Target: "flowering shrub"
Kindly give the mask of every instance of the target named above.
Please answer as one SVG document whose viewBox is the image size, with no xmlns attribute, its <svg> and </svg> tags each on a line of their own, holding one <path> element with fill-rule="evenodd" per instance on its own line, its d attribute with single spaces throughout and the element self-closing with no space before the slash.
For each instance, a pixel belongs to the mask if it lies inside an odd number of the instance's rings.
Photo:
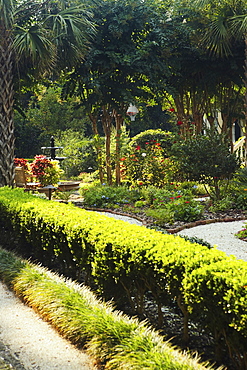
<svg viewBox="0 0 247 370">
<path fill-rule="evenodd" d="M 28 165 L 28 161 L 26 159 L 22 158 L 15 158 L 14 161 L 14 165 L 17 167 L 23 167 L 25 171 L 28 171 L 29 169 Z"/>
<path fill-rule="evenodd" d="M 236 237 L 240 239 L 245 240 L 247 239 L 247 230 L 245 227 L 239 231 L 235 234 Z M 246 224 L 245 225 L 246 227 Z"/>
<path fill-rule="evenodd" d="M 33 176 L 35 176 L 38 182 L 39 181 L 43 186 L 52 185 L 56 185 L 58 182 L 60 178 L 63 173 L 63 171 L 59 166 L 58 161 L 52 161 L 48 159 L 44 156 L 43 155 L 40 155 L 36 156 L 32 164 L 31 165 L 31 169 Z"/>
<path fill-rule="evenodd" d="M 176 171 L 176 167 L 171 159 L 165 157 L 164 149 L 162 147 L 160 143 L 155 140 L 146 141 L 144 149 L 139 144 L 133 148 L 131 148 L 129 154 L 121 159 L 121 169 L 122 177 L 130 183 L 136 185 L 140 185 L 144 184 L 146 186 L 153 185 L 159 187 L 161 187 L 168 182 L 173 176 Z"/>
</svg>

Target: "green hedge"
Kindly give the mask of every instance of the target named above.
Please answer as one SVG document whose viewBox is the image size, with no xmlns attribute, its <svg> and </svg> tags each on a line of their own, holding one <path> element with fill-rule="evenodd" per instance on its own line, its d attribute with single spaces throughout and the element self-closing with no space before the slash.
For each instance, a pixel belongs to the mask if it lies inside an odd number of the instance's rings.
<svg viewBox="0 0 247 370">
<path fill-rule="evenodd" d="M 19 258 L 12 253 L 0 248 L 0 278 L 12 288 L 20 298 L 37 311 L 43 318 L 51 323 L 62 335 L 80 348 L 85 346 L 90 355 L 102 365 L 106 365 L 107 370 L 116 369 L 154 370 L 158 369 L 183 370 L 205 370 L 212 367 L 202 365 L 196 360 L 174 349 L 168 342 L 164 342 L 162 337 L 145 323 L 128 317 L 114 310 L 109 303 L 100 302 L 89 289 L 52 273 L 41 267 Z"/>
<path fill-rule="evenodd" d="M 151 294 L 157 304 L 159 321 L 162 322 L 162 307 L 176 301 L 184 316 L 184 340 L 187 341 L 189 336 L 188 323 L 191 317 L 214 335 L 217 355 L 220 359 L 220 351 L 228 350 L 230 355 L 239 365 L 247 367 L 246 353 L 247 343 L 247 326 L 245 310 L 247 277 L 247 264 L 232 257 L 227 257 L 223 252 L 193 243 L 177 236 L 164 234 L 138 226 L 115 220 L 99 214 L 77 208 L 72 205 L 67 205 L 40 199 L 17 189 L 1 188 L 0 193 L 0 222 L 15 232 L 19 239 L 20 250 L 52 268 L 59 267 L 59 271 L 74 278 L 79 278 L 82 274 L 87 282 L 94 286 L 107 298 L 113 298 L 117 301 L 128 299 L 134 311 L 140 313 L 144 313 L 144 297 Z"/>
</svg>

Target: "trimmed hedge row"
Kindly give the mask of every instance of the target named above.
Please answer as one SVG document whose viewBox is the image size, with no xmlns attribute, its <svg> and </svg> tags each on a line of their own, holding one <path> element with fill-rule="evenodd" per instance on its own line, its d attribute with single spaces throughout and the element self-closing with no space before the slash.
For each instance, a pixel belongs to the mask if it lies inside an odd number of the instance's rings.
<svg viewBox="0 0 247 370">
<path fill-rule="evenodd" d="M 187 341 L 189 336 L 188 323 L 191 317 L 214 335 L 217 359 L 220 359 L 221 353 L 227 349 L 231 357 L 239 367 L 247 368 L 247 317 L 246 310 L 247 264 L 232 257 L 228 257 L 222 252 L 189 242 L 178 236 L 166 235 L 156 231 L 133 225 L 74 207 L 37 198 L 18 189 L 1 188 L 0 193 L 0 223 L 7 226 L 19 236 L 19 245 L 23 248 L 27 248 L 26 253 L 50 267 L 59 266 L 62 273 L 79 279 L 82 273 L 88 283 L 95 284 L 106 298 L 114 298 L 119 301 L 127 298 L 136 312 L 143 313 L 145 295 L 150 293 L 157 304 L 159 320 L 162 321 L 162 306 L 176 301 L 184 316 L 184 340 Z"/>
<path fill-rule="evenodd" d="M 136 319 L 131 319 L 119 312 L 115 311 L 109 303 L 99 302 L 89 289 L 52 273 L 46 269 L 19 258 L 12 253 L 0 248 L 0 278 L 12 288 L 20 298 L 37 311 L 41 316 L 52 324 L 62 335 L 80 348 L 85 346 L 90 355 L 108 369 L 119 369 L 152 370 L 159 369 L 182 370 L 205 370 L 211 368 L 200 364 L 198 360 L 181 353 L 173 348 L 168 342 L 164 342 L 162 337 L 143 322 L 140 322 Z"/>
</svg>

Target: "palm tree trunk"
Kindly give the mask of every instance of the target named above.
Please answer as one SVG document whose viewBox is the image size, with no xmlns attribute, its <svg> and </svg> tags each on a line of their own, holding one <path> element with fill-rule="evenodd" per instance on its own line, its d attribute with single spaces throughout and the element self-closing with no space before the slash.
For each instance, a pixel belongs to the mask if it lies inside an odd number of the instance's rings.
<svg viewBox="0 0 247 370">
<path fill-rule="evenodd" d="M 13 75 L 13 67 L 12 58 L 13 54 L 10 36 L 6 30 L 0 26 L 0 186 L 13 186 L 14 180 L 14 127 L 13 110 L 14 98 Z"/>
</svg>

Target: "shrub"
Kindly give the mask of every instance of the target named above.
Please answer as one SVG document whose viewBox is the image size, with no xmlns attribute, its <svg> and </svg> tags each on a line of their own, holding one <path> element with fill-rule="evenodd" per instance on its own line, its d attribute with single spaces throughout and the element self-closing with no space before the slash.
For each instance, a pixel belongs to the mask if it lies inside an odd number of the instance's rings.
<svg viewBox="0 0 247 370">
<path fill-rule="evenodd" d="M 14 158 L 14 165 L 18 167 L 23 167 L 25 171 L 28 171 L 29 169 L 28 164 L 28 160 L 23 158 Z"/>
<path fill-rule="evenodd" d="M 133 138 L 130 144 L 129 151 L 121 160 L 121 169 L 124 180 L 132 184 L 138 184 L 138 182 L 142 182 L 145 186 L 152 185 L 161 187 L 172 179 L 176 171 L 176 167 L 171 159 L 167 157 L 168 147 L 170 148 L 173 137 L 171 133 L 160 131 L 162 130 L 149 130 L 140 134 Z"/>
<path fill-rule="evenodd" d="M 97 362 L 101 361 L 109 369 L 140 369 L 154 370 L 158 369 L 195 370 L 206 370 L 207 366 L 202 365 L 195 359 L 173 348 L 169 342 L 165 342 L 162 337 L 145 323 L 133 318 L 129 318 L 121 313 L 114 310 L 111 304 L 97 300 L 94 294 L 86 287 L 75 283 L 70 280 L 62 278 L 39 266 L 39 267 L 25 260 L 21 260 L 11 253 L 0 248 L 0 277 L 12 287 L 19 297 L 38 312 L 44 319 L 49 321 L 63 336 L 81 348 L 85 343 L 89 353 L 95 358 Z"/>
<path fill-rule="evenodd" d="M 247 323 L 246 318 L 246 291 L 247 263 L 228 256 L 218 250 L 187 241 L 178 236 L 165 234 L 121 221 L 110 219 L 97 213 L 86 211 L 75 207 L 39 199 L 19 189 L 0 188 L 0 222 L 6 232 L 11 231 L 19 238 L 18 243 L 10 246 L 18 247 L 25 253 L 46 265 L 58 268 L 64 273 L 77 279 L 82 273 L 106 298 L 127 299 L 134 311 L 140 314 L 144 313 L 144 298 L 152 296 L 157 304 L 158 322 L 162 319 L 162 306 L 176 302 L 184 316 L 184 340 L 188 340 L 189 317 L 199 318 L 200 323 L 211 330 L 217 345 L 220 338 L 220 346 L 239 362 L 241 368 L 246 368 Z M 103 329 L 107 336 L 108 327 L 104 324 Z M 43 299 L 44 295 L 39 294 L 37 299 Z M 54 295 L 50 299 L 54 305 Z"/>
<path fill-rule="evenodd" d="M 156 221 L 155 223 L 160 226 L 162 226 L 165 224 L 173 224 L 174 222 L 174 213 L 172 210 L 165 208 L 161 208 L 163 209 L 149 209 L 145 211 L 146 215 L 151 217 L 155 219 Z"/>
<path fill-rule="evenodd" d="M 49 159 L 42 155 L 38 155 L 40 156 L 36 156 L 34 160 L 31 164 L 31 169 L 32 173 L 36 178 L 43 186 L 50 185 L 56 185 L 59 181 L 61 177 L 64 172 L 60 167 L 58 161 L 53 160 L 49 160 Z"/>
<path fill-rule="evenodd" d="M 207 184 L 210 188 L 210 197 L 218 200 L 223 196 L 229 184 L 229 181 L 232 177 L 239 167 L 239 161 L 236 156 L 236 154 L 231 154 L 228 146 L 224 141 L 224 136 L 218 134 L 214 131 L 210 131 L 207 135 L 200 135 L 184 140 L 178 141 L 173 147 L 173 151 L 174 157 L 178 164 L 181 171 L 187 179 L 200 182 L 200 183 Z"/>
<path fill-rule="evenodd" d="M 119 206 L 133 202 L 139 199 L 140 195 L 139 191 L 134 189 L 130 190 L 123 186 L 118 187 L 114 187 L 106 185 L 89 185 L 86 187 L 82 187 L 80 190 L 81 195 L 83 196 L 85 205 L 91 207 L 102 207 L 109 208 L 115 205 Z"/>
</svg>

